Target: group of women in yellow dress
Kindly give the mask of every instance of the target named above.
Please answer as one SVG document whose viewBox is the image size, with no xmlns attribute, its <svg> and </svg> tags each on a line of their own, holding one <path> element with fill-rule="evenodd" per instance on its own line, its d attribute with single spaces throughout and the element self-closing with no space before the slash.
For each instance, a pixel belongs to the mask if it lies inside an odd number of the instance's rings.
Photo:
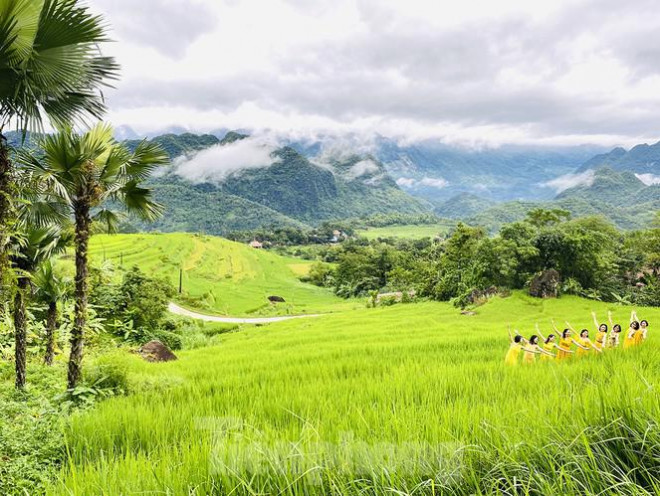
<svg viewBox="0 0 660 496">
<path fill-rule="evenodd" d="M 574 356 L 579 357 L 595 353 L 601 353 L 606 349 L 619 347 L 621 341 L 620 337 L 622 330 L 621 325 L 613 323 L 612 313 L 608 312 L 609 327 L 604 323 L 599 323 L 595 312 L 592 312 L 596 332 L 593 342 L 589 337 L 589 329 L 582 329 L 578 334 L 567 321 L 563 332 L 558 329 L 553 319 L 552 324 L 554 331 L 545 338 L 541 332 L 538 324 L 535 325 L 537 333 L 526 339 L 516 330 L 514 336 L 509 328 L 510 346 L 505 358 L 505 363 L 509 365 L 516 365 L 521 362 L 527 364 L 536 362 L 537 356 L 542 360 L 564 360 Z M 647 320 L 638 320 L 635 310 L 631 314 L 629 328 L 623 339 L 623 348 L 629 348 L 640 344 L 646 339 L 649 325 Z"/>
</svg>

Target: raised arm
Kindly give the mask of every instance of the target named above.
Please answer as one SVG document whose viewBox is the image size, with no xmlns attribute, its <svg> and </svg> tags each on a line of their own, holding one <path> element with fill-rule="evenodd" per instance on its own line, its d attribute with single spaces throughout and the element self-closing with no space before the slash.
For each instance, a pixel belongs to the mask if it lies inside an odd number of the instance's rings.
<svg viewBox="0 0 660 496">
<path fill-rule="evenodd" d="M 608 311 L 608 318 L 610 326 L 610 329 L 613 329 L 614 325 L 612 316 L 612 312 L 610 311 Z"/>
<path fill-rule="evenodd" d="M 509 334 L 510 343 L 512 343 L 514 342 L 513 335 L 512 336 L 510 325 L 508 327 L 508 336 Z"/>
<path fill-rule="evenodd" d="M 597 318 L 596 312 L 592 311 L 591 313 L 592 315 L 596 331 L 599 331 L 600 327 L 600 325 Z"/>
<path fill-rule="evenodd" d="M 560 330 L 558 329 L 554 320 L 553 318 L 551 321 L 553 329 L 555 330 L 555 332 L 560 334 Z"/>
<path fill-rule="evenodd" d="M 630 323 L 638 319 L 637 318 L 636 311 L 632 309 L 630 319 Z"/>
<path fill-rule="evenodd" d="M 535 325 L 535 328 L 540 338 L 544 341 L 547 339 L 543 336 L 543 335 L 537 322 Z"/>
<path fill-rule="evenodd" d="M 553 357 L 553 358 L 557 356 L 556 355 L 547 351 L 542 348 L 538 348 L 538 351 L 543 354 Z"/>
<path fill-rule="evenodd" d="M 577 342 L 575 339 L 571 339 L 573 343 L 574 344 L 580 348 L 584 350 L 588 350 L 591 348 L 587 347 L 586 347 Z"/>
<path fill-rule="evenodd" d="M 571 330 L 572 332 L 576 332 L 575 330 L 568 321 L 564 322 L 566 323 L 567 328 Z"/>
<path fill-rule="evenodd" d="M 594 350 L 598 352 L 602 353 L 602 350 L 595 346 L 593 342 L 590 340 L 588 340 L 589 344 L 589 347 Z"/>
</svg>

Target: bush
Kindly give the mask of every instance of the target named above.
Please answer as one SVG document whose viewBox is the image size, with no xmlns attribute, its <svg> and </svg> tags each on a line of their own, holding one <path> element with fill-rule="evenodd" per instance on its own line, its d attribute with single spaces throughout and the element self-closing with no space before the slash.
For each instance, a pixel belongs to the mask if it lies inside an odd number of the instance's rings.
<svg viewBox="0 0 660 496">
<path fill-rule="evenodd" d="M 569 278 L 564 281 L 561 288 L 561 292 L 564 294 L 577 295 L 582 295 L 584 292 L 582 285 L 575 278 Z"/>
<path fill-rule="evenodd" d="M 312 265 L 308 274 L 300 279 L 304 282 L 308 282 L 321 287 L 332 286 L 334 282 L 333 272 L 334 272 L 331 266 L 325 263 L 317 262 Z"/>
<path fill-rule="evenodd" d="M 110 392 L 113 394 L 126 394 L 130 391 L 128 373 L 129 366 L 128 362 L 130 358 L 125 352 L 116 352 L 104 355 L 96 359 L 88 369 L 84 377 L 83 385 L 101 391 Z"/>
<path fill-rule="evenodd" d="M 183 348 L 183 341 L 180 335 L 174 332 L 160 329 L 162 330 L 152 331 L 146 335 L 144 341 L 159 340 L 164 344 L 171 350 L 179 350 Z"/>
</svg>

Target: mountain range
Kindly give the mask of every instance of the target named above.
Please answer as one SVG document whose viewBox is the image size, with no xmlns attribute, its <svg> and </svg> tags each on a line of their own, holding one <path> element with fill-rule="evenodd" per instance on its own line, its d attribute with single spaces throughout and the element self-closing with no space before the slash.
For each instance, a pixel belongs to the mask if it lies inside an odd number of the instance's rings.
<svg viewBox="0 0 660 496">
<path fill-rule="evenodd" d="M 171 133 L 153 137 L 170 155 L 173 164 L 149 181 L 158 200 L 166 206 L 167 214 L 153 225 L 138 225 L 139 228 L 167 231 L 199 231 L 217 234 L 275 226 L 307 227 L 328 220 L 369 216 L 378 213 L 434 213 L 438 216 L 483 225 L 494 231 L 503 223 L 523 218 L 529 209 L 539 207 L 567 209 L 575 216 L 604 215 L 623 228 L 645 227 L 660 207 L 660 143 L 636 146 L 629 150 L 615 148 L 608 152 L 597 146 L 551 147 L 510 145 L 497 148 L 472 149 L 449 145 L 433 140 L 404 144 L 380 136 L 365 144 L 356 139 L 326 137 L 316 140 L 271 140 L 229 130 L 220 135 L 211 134 Z M 17 144 L 19 136 L 8 132 L 9 143 Z M 134 147 L 138 140 L 126 140 L 128 147 Z"/>
<path fill-rule="evenodd" d="M 221 139 L 211 135 L 164 135 L 153 138 L 172 156 L 172 166 L 149 180 L 157 200 L 166 206 L 167 214 L 153 224 L 139 227 L 167 231 L 200 231 L 216 234 L 226 234 L 231 231 L 284 226 L 301 227 L 313 225 L 328 220 L 367 216 L 379 213 L 409 212 L 414 214 L 428 212 L 433 208 L 428 201 L 406 194 L 388 174 L 381 162 L 369 155 L 349 155 L 340 159 L 316 162 L 306 157 L 290 146 L 276 146 L 254 140 L 245 134 L 229 132 Z M 126 141 L 130 148 L 138 141 Z"/>
</svg>

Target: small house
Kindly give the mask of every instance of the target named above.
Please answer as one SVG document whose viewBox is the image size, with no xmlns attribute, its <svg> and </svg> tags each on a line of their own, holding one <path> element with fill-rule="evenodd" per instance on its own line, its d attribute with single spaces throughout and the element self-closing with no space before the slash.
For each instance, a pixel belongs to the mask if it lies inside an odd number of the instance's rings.
<svg viewBox="0 0 660 496">
<path fill-rule="evenodd" d="M 263 244 L 260 242 L 256 240 L 254 240 L 248 244 L 253 248 L 256 249 L 261 249 L 263 248 Z"/>
</svg>

